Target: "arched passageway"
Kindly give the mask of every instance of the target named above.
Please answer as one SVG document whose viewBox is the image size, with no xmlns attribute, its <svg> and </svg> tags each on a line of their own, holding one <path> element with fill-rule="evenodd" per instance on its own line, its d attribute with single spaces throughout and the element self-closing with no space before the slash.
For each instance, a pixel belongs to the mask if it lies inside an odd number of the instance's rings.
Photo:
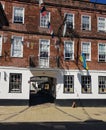
<svg viewBox="0 0 106 130">
<path fill-rule="evenodd" d="M 30 106 L 35 105 L 47 103 L 53 103 L 55 99 L 55 91 L 56 83 L 56 79 L 52 77 L 42 76 L 33 76 L 35 77 L 31 77 L 30 80 L 30 99 L 29 104 Z"/>
</svg>

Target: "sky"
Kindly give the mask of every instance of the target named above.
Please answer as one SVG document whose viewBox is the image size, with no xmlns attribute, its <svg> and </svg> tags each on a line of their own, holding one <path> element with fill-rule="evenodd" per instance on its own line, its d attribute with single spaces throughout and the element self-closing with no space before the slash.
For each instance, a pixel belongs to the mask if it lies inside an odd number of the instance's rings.
<svg viewBox="0 0 106 130">
<path fill-rule="evenodd" d="M 96 3 L 101 3 L 106 4 L 106 0 L 91 0 L 89 1 L 94 2 L 96 1 Z"/>
</svg>

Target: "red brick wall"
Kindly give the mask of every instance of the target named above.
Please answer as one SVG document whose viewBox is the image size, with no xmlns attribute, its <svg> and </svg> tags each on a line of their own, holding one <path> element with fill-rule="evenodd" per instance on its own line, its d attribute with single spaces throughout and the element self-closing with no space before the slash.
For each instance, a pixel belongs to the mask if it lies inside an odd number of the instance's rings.
<svg viewBox="0 0 106 130">
<path fill-rule="evenodd" d="M 19 3 L 16 1 L 12 2 L 8 2 L 2 1 L 5 5 L 5 11 L 10 25 L 9 27 L 5 27 L 4 29 L 9 31 L 0 31 L 0 35 L 1 34 L 7 37 L 7 41 L 3 44 L 3 53 L 1 58 L 0 59 L 0 65 L 3 66 L 14 66 L 25 67 L 29 66 L 29 56 L 33 54 L 36 58 L 38 56 L 39 48 L 39 39 L 50 39 L 50 47 L 51 53 L 50 51 L 51 56 L 55 56 L 57 55 L 57 51 L 55 47 L 55 44 L 54 39 L 52 39 L 47 29 L 42 28 L 39 26 L 40 20 L 39 14 L 40 10 L 38 3 L 32 3 L 34 4 L 29 3 L 25 3 L 21 2 Z M 94 5 L 88 2 L 82 5 L 82 3 L 78 1 L 71 2 L 70 6 L 72 6 L 72 8 L 68 8 L 67 6 L 63 6 L 62 8 L 58 6 L 48 5 L 48 0 L 46 0 L 46 4 L 45 5 L 47 9 L 47 10 L 51 12 L 51 24 L 54 32 L 56 36 L 54 37 L 58 39 L 57 34 L 60 25 L 62 24 L 65 12 L 71 12 L 75 14 L 75 32 L 82 37 L 86 37 L 84 38 L 73 38 L 75 47 L 74 49 L 75 51 L 75 60 L 73 61 L 68 62 L 64 61 L 64 45 L 63 47 L 64 40 L 69 39 L 70 41 L 70 38 L 64 37 L 66 38 L 62 38 L 60 45 L 60 50 L 59 54 L 62 60 L 61 61 L 61 66 L 62 68 L 71 69 L 83 69 L 82 65 L 79 60 L 77 63 L 76 59 L 79 55 L 80 57 L 81 49 L 81 41 L 87 41 L 91 42 L 91 61 L 87 62 L 90 70 L 106 70 L 106 63 L 98 63 L 98 49 L 97 51 L 98 46 L 98 42 L 102 42 L 106 43 L 106 40 L 101 40 L 106 37 L 106 33 L 98 33 L 97 30 L 97 16 L 102 16 L 100 15 L 106 16 L 105 12 L 101 13 L 100 9 L 104 9 L 104 7 L 106 12 L 106 7 L 106 6 L 102 5 L 98 5 L 96 6 L 97 10 L 93 10 Z M 21 58 L 14 58 L 10 57 L 11 47 L 11 36 L 13 35 L 22 36 L 24 37 L 23 50 L 23 57 Z M 25 8 L 25 23 L 23 24 L 16 24 L 12 23 L 12 14 L 13 6 L 21 6 Z M 81 15 L 83 14 L 87 14 L 91 16 L 92 22 L 92 31 L 82 31 L 81 28 Z M 27 42 L 34 43 L 32 49 L 31 46 L 27 47 Z M 68 2 L 70 1 L 64 2 L 63 0 L 62 5 L 66 5 L 70 4 Z M 91 9 L 87 10 L 86 11 L 85 7 L 91 7 Z M 54 4 L 58 4 L 59 1 L 55 0 Z M 53 0 L 49 0 L 49 3 L 53 3 Z M 77 48 L 77 44 L 79 44 L 79 49 Z M 5 53 L 6 51 L 8 54 L 7 56 Z M 81 8 L 76 8 L 76 7 L 80 7 Z M 62 32 L 63 31 L 59 32 L 62 33 Z M 90 0 L 85 0 L 88 1 Z M 78 51 L 78 56 L 77 54 Z"/>
</svg>

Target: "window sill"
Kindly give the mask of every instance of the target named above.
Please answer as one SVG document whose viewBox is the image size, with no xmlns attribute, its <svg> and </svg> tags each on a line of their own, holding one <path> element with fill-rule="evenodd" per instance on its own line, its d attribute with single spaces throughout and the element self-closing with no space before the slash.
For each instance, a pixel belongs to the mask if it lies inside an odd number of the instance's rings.
<svg viewBox="0 0 106 130">
<path fill-rule="evenodd" d="M 106 63 L 106 61 L 98 61 L 98 63 Z"/>
<path fill-rule="evenodd" d="M 97 94 L 106 94 L 106 92 L 100 92 Z"/>
<path fill-rule="evenodd" d="M 12 22 L 15 24 L 19 24 L 23 25 L 25 23 L 21 22 Z"/>
<path fill-rule="evenodd" d="M 83 92 L 80 94 L 92 94 L 92 92 Z"/>
<path fill-rule="evenodd" d="M 86 30 L 82 29 L 81 31 L 87 32 L 91 32 L 93 30 L 88 30 L 84 29 Z"/>
<path fill-rule="evenodd" d="M 12 94 L 15 93 L 19 94 L 23 92 L 14 91 L 10 91 L 12 92 L 8 92 Z"/>
<path fill-rule="evenodd" d="M 73 92 L 62 92 L 65 94 L 76 94 Z"/>
<path fill-rule="evenodd" d="M 23 59 L 23 57 L 15 57 L 11 56 L 11 58 L 19 58 Z"/>
<path fill-rule="evenodd" d="M 75 61 L 73 59 L 64 59 L 65 62 Z"/>
</svg>

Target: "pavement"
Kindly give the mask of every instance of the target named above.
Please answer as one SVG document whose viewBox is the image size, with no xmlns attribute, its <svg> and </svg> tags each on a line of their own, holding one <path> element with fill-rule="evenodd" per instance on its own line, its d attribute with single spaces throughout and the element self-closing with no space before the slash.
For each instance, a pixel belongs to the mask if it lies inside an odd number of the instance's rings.
<svg viewBox="0 0 106 130">
<path fill-rule="evenodd" d="M 44 104 L 32 106 L 0 106 L 0 122 L 33 122 L 77 122 L 94 121 L 101 121 L 106 122 L 106 107 L 76 107 L 74 108 L 70 106 L 71 107 L 56 106 L 55 104 L 51 103 L 46 103 Z"/>
</svg>

